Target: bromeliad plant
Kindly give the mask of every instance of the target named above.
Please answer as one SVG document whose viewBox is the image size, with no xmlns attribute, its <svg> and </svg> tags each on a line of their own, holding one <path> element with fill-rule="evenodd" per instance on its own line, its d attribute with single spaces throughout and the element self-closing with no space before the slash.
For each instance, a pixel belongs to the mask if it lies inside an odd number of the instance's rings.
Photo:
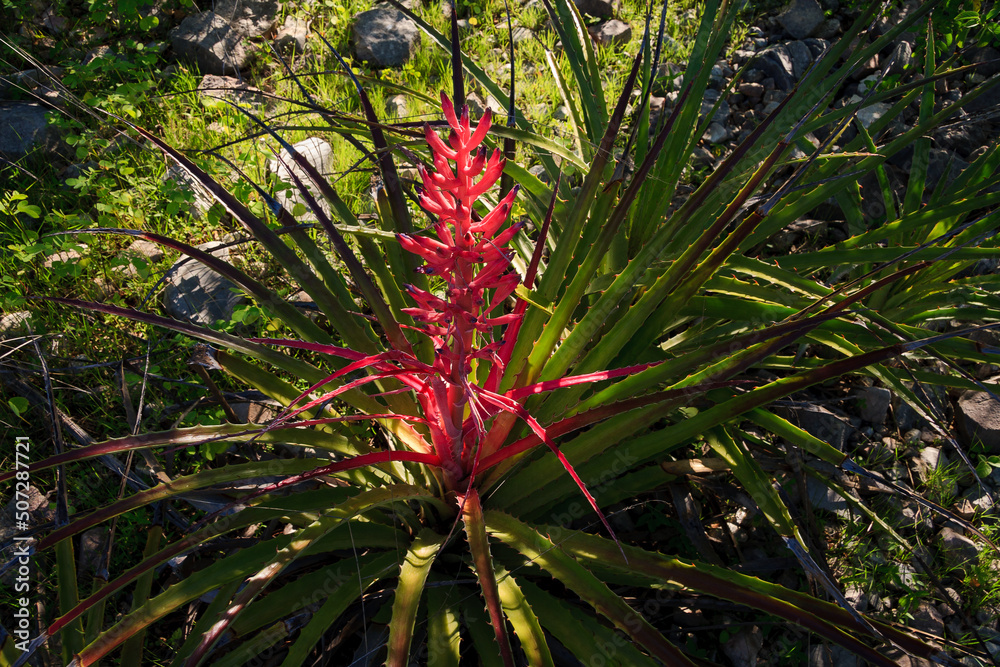
<svg viewBox="0 0 1000 667">
<path fill-rule="evenodd" d="M 884 176 L 883 162 L 930 131 L 995 81 L 935 114 L 933 80 L 950 74 L 927 56 L 924 77 L 840 109 L 832 106 L 833 94 L 854 69 L 926 17 L 936 3 L 927 3 L 881 37 L 849 54 L 846 47 L 874 17 L 875 6 L 816 63 L 797 88 L 683 201 L 674 201 L 686 164 L 709 119 L 701 119 L 701 99 L 735 11 L 710 1 L 673 111 L 650 129 L 649 107 L 658 55 L 650 27 L 612 108 L 604 98 L 597 55 L 573 2 L 544 0 L 565 51 L 547 58 L 573 119 L 575 149 L 539 135 L 514 107 L 513 80 L 507 93 L 460 53 L 456 20 L 450 40 L 416 15 L 410 16 L 453 57 L 453 96 L 440 98 L 447 135 L 423 128 L 429 156 L 414 155 L 412 126 L 383 126 L 356 78 L 364 119 L 321 108 L 298 79 L 306 110 L 320 114 L 379 167 L 378 228 L 363 226 L 327 180 L 268 124 L 245 112 L 281 145 L 292 180 L 371 312 L 358 315 L 351 288 L 312 234 L 259 187 L 280 227 L 269 225 L 181 153 L 147 132 L 131 126 L 200 182 L 313 300 L 327 322 L 322 326 L 232 265 L 181 241 L 135 230 L 88 230 L 139 236 L 179 251 L 232 280 L 291 335 L 249 339 L 115 306 L 51 299 L 180 331 L 215 346 L 197 362 L 253 386 L 284 407 L 271 423 L 204 426 L 118 438 L 38 463 L 34 470 L 120 452 L 211 443 L 238 443 L 254 452 L 278 444 L 324 449 L 332 459 L 259 458 L 174 478 L 72 520 L 40 538 L 35 549 L 66 549 L 74 535 L 140 506 L 213 494 L 216 509 L 167 546 L 153 530 L 144 560 L 78 600 L 68 593 L 44 637 L 60 634 L 66 663 L 89 666 L 121 646 L 125 657 L 141 656 L 146 628 L 187 604 L 200 606 L 199 620 L 178 651 L 175 664 L 243 665 L 266 653 L 298 666 L 348 628 L 389 627 L 382 641 L 359 647 L 400 666 L 425 654 L 429 664 L 457 665 L 473 651 L 483 664 L 551 665 L 557 642 L 586 661 L 595 656 L 627 665 L 705 665 L 668 640 L 654 604 L 637 611 L 611 586 L 643 587 L 719 597 L 794 623 L 879 665 L 892 665 L 885 648 L 945 660 L 940 650 L 850 608 L 818 566 L 779 488 L 793 474 L 765 472 L 754 455 L 761 451 L 871 476 L 845 454 L 766 409 L 773 401 L 849 373 L 865 372 L 896 391 L 932 423 L 939 420 L 907 383 L 925 351 L 954 363 L 989 360 L 989 353 L 957 334 L 928 335 L 912 310 L 893 309 L 903 293 L 938 308 L 956 275 L 978 258 L 1000 256 L 994 240 L 998 151 L 994 145 L 953 186 L 921 207 L 923 184 L 919 177 L 899 218 L 867 232 L 855 197 L 859 171 Z M 730 470 L 783 541 L 836 602 L 827 602 L 716 566 L 673 558 L 617 540 L 606 517 L 607 509 L 676 480 L 661 465 L 683 463 L 696 440 L 712 451 L 712 468 Z M 844 246 L 866 251 L 839 255 L 840 247 L 809 253 L 802 273 L 752 253 L 780 229 L 833 197 L 857 228 Z M 920 120 L 902 138 L 876 144 L 885 123 L 875 123 L 835 152 L 831 147 L 864 104 L 899 98 L 889 118 L 922 96 Z M 157 567 L 236 530 L 259 541 L 153 593 Z M 415 199 L 430 218 L 431 235 L 416 230 L 393 153 L 425 161 Z M 490 112 L 474 124 L 465 105 L 465 72 L 509 108 L 506 127 L 495 126 Z M 105 630 L 104 601 L 134 585 L 132 612 Z M 551 187 L 509 159 L 520 140 L 551 173 Z M 560 179 L 552 153 L 583 173 L 576 192 Z M 854 271 L 844 280 L 831 279 L 824 256 Z M 976 386 L 958 373 L 933 379 L 944 386 Z M 812 153 L 807 161 L 785 162 L 793 143 Z M 961 285 L 992 305 L 985 281 Z M 757 368 L 780 374 L 764 384 L 747 373 Z M 829 138 L 817 148 L 803 141 L 808 131 Z M 823 353 L 801 358 L 793 352 L 809 344 Z M 71 567 L 60 567 L 60 583 L 76 581 Z M 516 206 L 532 224 L 508 220 Z M 606 536 L 579 530 L 601 522 Z M 948 315 L 984 319 L 980 310 Z M 882 229 L 901 242 L 885 247 Z M 405 152 L 385 135 L 411 142 Z M 260 527 L 290 526 L 278 536 Z M 359 436 L 357 421 L 373 427 Z"/>
</svg>

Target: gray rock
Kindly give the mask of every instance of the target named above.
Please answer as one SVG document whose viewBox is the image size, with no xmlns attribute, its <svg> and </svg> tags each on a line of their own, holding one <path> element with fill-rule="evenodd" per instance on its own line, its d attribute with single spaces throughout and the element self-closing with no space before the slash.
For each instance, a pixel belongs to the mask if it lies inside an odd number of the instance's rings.
<svg viewBox="0 0 1000 667">
<path fill-rule="evenodd" d="M 734 667 L 754 667 L 757 663 L 757 659 L 763 645 L 763 635 L 759 627 L 753 626 L 749 628 L 743 628 L 734 634 L 726 641 L 721 646 L 722 651 L 729 659 Z"/>
<path fill-rule="evenodd" d="M 859 412 L 862 419 L 874 425 L 881 425 L 885 421 L 891 402 L 892 395 L 889 389 L 878 387 L 867 387 L 856 393 Z"/>
<path fill-rule="evenodd" d="M 43 105 L 32 102 L 7 102 L 0 104 L 0 153 L 11 159 L 17 159 L 37 150 L 55 150 L 59 142 L 57 131 L 47 122 L 48 109 Z"/>
<path fill-rule="evenodd" d="M 789 41 L 785 45 L 790 57 L 793 68 L 793 76 L 797 79 L 801 78 L 812 64 L 813 60 L 813 55 L 808 45 L 801 41 Z"/>
<path fill-rule="evenodd" d="M 48 256 L 43 262 L 43 266 L 46 268 L 52 268 L 55 264 L 62 263 L 75 263 L 81 258 L 81 254 L 78 250 L 70 250 L 60 251 Z"/>
<path fill-rule="evenodd" d="M 847 649 L 838 645 L 823 644 L 812 646 L 809 651 L 808 667 L 860 667 L 861 662 L 859 657 Z"/>
<path fill-rule="evenodd" d="M 306 40 L 309 28 L 309 22 L 289 16 L 285 20 L 284 24 L 278 31 L 275 38 L 275 47 L 280 51 L 295 53 L 301 53 L 305 51 Z"/>
<path fill-rule="evenodd" d="M 836 38 L 840 33 L 842 29 L 842 25 L 840 19 L 833 17 L 825 20 L 813 31 L 814 37 L 825 40 L 831 40 Z"/>
<path fill-rule="evenodd" d="M 4 78 L 0 83 L 0 96 L 6 97 L 15 90 L 33 90 L 41 88 L 46 89 L 54 87 L 61 79 L 65 72 L 65 68 L 59 67 L 48 67 L 43 70 L 33 68 L 20 71 Z"/>
<path fill-rule="evenodd" d="M 778 21 L 787 32 L 796 39 L 804 39 L 810 36 L 821 25 L 825 18 L 823 9 L 816 0 L 793 0 L 777 18 Z"/>
<path fill-rule="evenodd" d="M 912 620 L 907 624 L 909 628 L 920 631 L 925 632 L 937 637 L 943 637 L 944 631 L 944 621 L 938 609 L 932 604 L 923 600 L 919 602 L 917 609 L 912 612 Z"/>
<path fill-rule="evenodd" d="M 517 44 L 533 38 L 534 34 L 529 28 L 515 24 L 511 32 L 511 37 L 514 43 Z"/>
<path fill-rule="evenodd" d="M 713 122 L 720 124 L 725 124 L 728 119 L 731 112 L 730 105 L 725 99 L 719 100 L 721 94 L 718 90 L 708 89 L 704 92 L 701 108 L 700 117 L 703 121 L 712 110 L 718 101 L 718 107 L 712 117 Z"/>
<path fill-rule="evenodd" d="M 820 58 L 830 47 L 830 42 L 824 38 L 813 37 L 801 41 L 809 48 L 813 60 Z"/>
<path fill-rule="evenodd" d="M 575 4 L 581 13 L 600 18 L 613 17 L 616 9 L 614 0 L 573 0 Z"/>
<path fill-rule="evenodd" d="M 217 104 L 226 104 L 218 98 L 230 100 L 236 104 L 254 107 L 258 107 L 263 103 L 264 99 L 262 91 L 245 83 L 240 78 L 211 74 L 204 76 L 198 86 L 198 90 L 202 97 L 202 101 L 210 106 Z"/>
<path fill-rule="evenodd" d="M 78 567 L 78 572 L 95 573 L 102 564 L 107 546 L 108 529 L 101 527 L 96 527 L 81 533 L 79 548 L 77 553 Z"/>
<path fill-rule="evenodd" d="M 890 110 L 891 106 L 886 103 L 877 102 L 860 109 L 857 114 L 857 118 L 863 127 L 867 129 L 876 121 L 880 119 Z"/>
<path fill-rule="evenodd" d="M 546 184 L 550 183 L 551 179 L 549 177 L 547 172 L 543 166 L 539 164 L 540 165 L 535 165 L 529 168 L 528 172 L 533 175 L 537 178 L 542 182 Z"/>
<path fill-rule="evenodd" d="M 177 56 L 194 60 L 203 72 L 218 75 L 236 73 L 249 63 L 252 53 L 243 43 L 243 34 L 230 25 L 229 21 L 213 12 L 209 11 L 187 16 L 182 23 L 170 32 L 171 43 Z"/>
<path fill-rule="evenodd" d="M 947 456 L 940 448 L 930 447 L 926 447 L 920 451 L 919 460 L 926 466 L 929 471 L 933 471 L 945 468 L 948 464 Z"/>
<path fill-rule="evenodd" d="M 408 114 L 408 110 L 407 97 L 401 93 L 390 97 L 386 101 L 386 112 L 389 117 L 402 118 Z"/>
<path fill-rule="evenodd" d="M 154 243 L 141 239 L 137 239 L 125 250 L 125 254 L 133 256 L 142 257 L 154 263 L 161 261 L 164 257 L 164 253 L 161 247 Z"/>
<path fill-rule="evenodd" d="M 275 24 L 277 15 L 281 8 L 280 3 L 276 0 L 217 0 L 213 5 L 213 12 L 227 21 L 237 32 L 246 37 L 258 37 L 271 31 Z"/>
<path fill-rule="evenodd" d="M 592 28 L 589 31 L 595 43 L 601 46 L 607 47 L 615 45 L 622 45 L 626 44 L 631 40 L 632 34 L 632 29 L 628 24 L 616 19 L 612 19 Z"/>
<path fill-rule="evenodd" d="M 901 74 L 913 67 L 914 63 L 913 52 L 913 45 L 906 41 L 901 41 L 896 46 L 890 58 L 891 62 L 888 71 L 888 75 Z"/>
<path fill-rule="evenodd" d="M 750 69 L 757 69 L 763 74 L 763 78 L 770 78 L 774 80 L 775 88 L 786 91 L 791 90 L 795 83 L 794 67 L 789 52 L 784 44 L 775 44 L 765 49 L 758 54 L 758 58 L 752 63 Z"/>
<path fill-rule="evenodd" d="M 709 125 L 703 137 L 706 140 L 713 144 L 719 144 L 725 142 L 731 135 L 727 128 L 718 122 L 713 121 Z"/>
<path fill-rule="evenodd" d="M 979 549 L 975 542 L 961 534 L 951 528 L 945 527 L 937 535 L 938 546 L 945 563 L 952 567 L 962 568 L 977 561 Z"/>
<path fill-rule="evenodd" d="M 31 311 L 16 311 L 0 316 L 0 333 L 7 333 L 18 332 L 26 329 L 31 317 Z"/>
<path fill-rule="evenodd" d="M 804 405 L 793 408 L 779 408 L 777 412 L 814 436 L 828 443 L 839 450 L 844 450 L 851 428 L 848 422 L 825 407 L 814 405 Z"/>
<path fill-rule="evenodd" d="M 213 325 L 218 320 L 228 321 L 237 305 L 245 300 L 243 294 L 232 291 L 238 287 L 231 281 L 197 261 L 185 256 L 174 263 L 168 275 L 165 293 L 165 307 L 171 317 L 203 326 Z M 212 254 L 222 261 L 229 261 L 229 250 L 227 248 Z M 207 242 L 196 247 L 207 251 L 222 245 L 220 242 Z"/>
<path fill-rule="evenodd" d="M 61 16 L 55 12 L 53 7 L 49 7 L 41 16 L 41 25 L 52 34 L 58 36 L 66 32 L 69 26 L 69 21 L 65 17 Z"/>
<path fill-rule="evenodd" d="M 738 88 L 738 92 L 746 96 L 747 97 L 756 99 L 762 97 L 764 93 L 764 87 L 759 83 L 741 83 Z"/>
<path fill-rule="evenodd" d="M 946 150 L 932 148 L 930 152 L 930 161 L 927 168 L 926 185 L 927 191 L 933 191 L 941 179 L 945 178 L 945 185 L 949 184 L 956 178 L 969 166 L 964 160 Z"/>
<path fill-rule="evenodd" d="M 291 188 L 277 193 L 276 198 L 280 204 L 291 212 L 300 203 L 308 209 L 301 219 L 314 221 L 315 215 L 309 210 L 305 199 L 295 186 L 289 172 L 294 173 L 309 190 L 327 215 L 330 211 L 328 203 L 318 192 L 306 174 L 294 161 L 287 151 L 281 150 L 280 159 L 268 160 L 268 170 L 280 180 L 292 184 Z M 333 149 L 326 141 L 315 137 L 311 137 L 292 145 L 296 152 L 300 154 L 324 177 L 328 177 L 333 171 Z"/>
<path fill-rule="evenodd" d="M 814 508 L 841 515 L 849 515 L 850 510 L 847 501 L 839 494 L 820 481 L 810 476 L 806 480 L 806 486 L 810 503 Z"/>
<path fill-rule="evenodd" d="M 969 60 L 970 64 L 980 64 L 974 71 L 979 74 L 986 77 L 990 77 L 996 74 L 1000 73 L 1000 51 L 991 46 L 985 46 L 973 50 Z"/>
<path fill-rule="evenodd" d="M 848 585 L 843 592 L 845 598 L 852 607 L 859 612 L 865 612 L 868 608 L 869 604 L 868 595 L 858 585 Z"/>
<path fill-rule="evenodd" d="M 416 25 L 402 13 L 395 9 L 380 5 L 373 9 L 358 14 L 355 18 L 351 39 L 355 54 L 359 59 L 364 60 L 377 67 L 395 67 L 403 65 L 411 58 L 420 44 L 420 33 Z"/>
</svg>

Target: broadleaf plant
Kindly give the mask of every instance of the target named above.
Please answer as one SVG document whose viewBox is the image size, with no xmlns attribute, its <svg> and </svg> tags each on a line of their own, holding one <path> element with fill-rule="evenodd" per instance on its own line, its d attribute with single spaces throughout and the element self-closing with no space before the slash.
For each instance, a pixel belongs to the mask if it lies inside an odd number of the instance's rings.
<svg viewBox="0 0 1000 667">
<path fill-rule="evenodd" d="M 282 127 L 244 112 L 281 146 L 291 179 L 317 224 L 305 228 L 262 187 L 255 186 L 275 220 L 260 218 L 179 150 L 121 118 L 198 181 L 312 299 L 322 316 L 318 324 L 236 267 L 182 242 L 138 230 L 86 230 L 138 236 L 188 256 L 228 277 L 289 334 L 245 338 L 122 307 L 51 297 L 47 300 L 164 327 L 210 344 L 199 363 L 262 392 L 283 407 L 267 424 L 225 424 L 128 435 L 35 463 L 33 472 L 109 454 L 228 442 L 268 451 L 275 444 L 324 450 L 327 458 L 259 460 L 181 476 L 70 520 L 39 539 L 35 549 L 57 548 L 86 529 L 142 506 L 216 491 L 214 507 L 177 538 L 81 599 L 66 600 L 42 639 L 78 628 L 78 620 L 118 592 L 138 589 L 132 612 L 87 637 L 69 664 L 92 665 L 181 607 L 217 590 L 173 664 L 244 664 L 280 650 L 284 665 L 304 665 L 331 633 L 357 623 L 390 628 L 374 651 L 389 664 L 456 664 L 472 651 L 486 664 L 555 665 L 554 646 L 584 653 L 626 635 L 620 664 L 708 665 L 669 638 L 661 619 L 641 613 L 617 592 L 619 586 L 717 597 L 800 626 L 878 665 L 895 665 L 887 650 L 947 661 L 942 649 L 852 609 L 820 566 L 780 486 L 789 478 L 757 458 L 782 458 L 883 480 L 836 448 L 767 410 L 777 400 L 850 374 L 865 374 L 893 389 L 933 424 L 944 426 L 908 381 L 967 387 L 970 378 L 921 372 L 922 359 L 982 363 L 994 355 L 967 336 L 998 321 L 989 279 L 956 278 L 979 258 L 998 258 L 995 144 L 958 178 L 928 196 L 919 172 L 884 223 L 813 251 L 771 257 L 766 242 L 793 221 L 834 198 L 848 221 L 865 220 L 851 194 L 860 173 L 884 176 L 883 163 L 958 112 L 969 96 L 933 112 L 933 79 L 950 74 L 927 53 L 922 79 L 839 109 L 832 95 L 855 69 L 906 31 L 925 27 L 931 45 L 930 1 L 880 36 L 867 37 L 875 4 L 814 65 L 790 94 L 690 193 L 680 196 L 686 165 L 708 122 L 700 108 L 712 66 L 725 46 L 736 9 L 710 0 L 673 109 L 649 127 L 649 106 L 662 36 L 649 26 L 614 104 L 605 100 L 595 51 L 576 5 L 568 0 L 542 0 L 564 49 L 548 58 L 569 103 L 578 141 L 571 149 L 543 135 L 518 112 L 498 127 L 490 110 L 475 120 L 463 103 L 468 77 L 511 110 L 517 102 L 460 51 L 454 13 L 451 40 L 402 7 L 454 63 L 453 92 L 439 98 L 443 120 L 414 128 L 382 124 L 355 73 L 363 118 L 302 103 L 365 153 L 381 175 L 375 226 L 364 226 L 318 170 L 281 137 Z M 711 470 L 729 470 L 792 554 L 829 595 L 830 602 L 726 569 L 641 549 L 615 536 L 609 516 L 622 503 L 682 480 L 669 472 L 693 456 L 695 442 L 712 453 Z M 149 591 L 150 572 L 210 540 L 271 521 L 289 527 L 172 584 Z M 866 104 L 891 99 L 899 110 L 921 98 L 919 122 L 899 138 L 880 138 L 892 112 L 838 147 L 834 143 Z M 511 160 L 515 140 L 549 172 L 548 184 Z M 929 317 L 966 319 L 967 329 L 941 334 L 921 328 Z M 395 165 L 400 157 L 419 163 L 420 187 L 409 190 Z M 957 288 L 976 295 L 983 308 L 956 309 Z M 562 179 L 553 152 L 582 172 Z M 792 147 L 806 145 L 807 159 L 789 160 Z M 826 138 L 816 147 L 802 141 L 810 131 Z M 801 359 L 796 352 L 807 344 L 822 352 Z M 332 245 L 344 276 L 320 242 Z M 369 311 L 357 313 L 356 293 Z"/>
</svg>

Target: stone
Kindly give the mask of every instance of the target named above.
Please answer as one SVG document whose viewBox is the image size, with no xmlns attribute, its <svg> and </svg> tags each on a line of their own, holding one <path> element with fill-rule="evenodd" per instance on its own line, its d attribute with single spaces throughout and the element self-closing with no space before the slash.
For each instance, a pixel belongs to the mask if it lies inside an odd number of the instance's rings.
<svg viewBox="0 0 1000 667">
<path fill-rule="evenodd" d="M 723 124 L 727 121 L 731 112 L 729 103 L 724 99 L 720 100 L 721 93 L 718 90 L 708 89 L 704 92 L 701 106 L 700 117 L 702 119 L 706 118 L 715 107 L 715 111 L 711 119 L 716 123 Z M 716 103 L 718 103 L 718 107 L 716 109 Z"/>
<path fill-rule="evenodd" d="M 596 44 L 606 47 L 617 45 L 625 45 L 631 40 L 632 34 L 632 29 L 628 24 L 616 19 L 612 19 L 594 27 L 589 30 L 591 36 Z"/>
<path fill-rule="evenodd" d="M 609 18 L 615 16 L 616 4 L 613 0 L 572 0 L 581 13 L 600 18 Z"/>
<path fill-rule="evenodd" d="M 109 531 L 103 527 L 96 527 L 81 533 L 77 558 L 78 572 L 96 573 L 103 563 L 107 547 L 106 541 Z"/>
<path fill-rule="evenodd" d="M 351 38 L 351 42 L 356 56 L 376 67 L 384 68 L 401 66 L 411 58 L 420 44 L 420 33 L 416 25 L 401 12 L 395 9 L 381 5 L 355 16 Z"/>
<path fill-rule="evenodd" d="M 940 448 L 932 447 L 926 447 L 921 450 L 919 455 L 914 461 L 918 477 L 925 483 L 933 472 L 944 468 L 948 465 L 947 455 Z"/>
<path fill-rule="evenodd" d="M 763 635 L 759 627 L 753 626 L 748 628 L 744 627 L 734 634 L 726 641 L 722 643 L 721 649 L 734 667 L 754 667 L 757 663 L 758 656 L 763 646 Z"/>
<path fill-rule="evenodd" d="M 280 3 L 276 0 L 217 0 L 213 5 L 213 10 L 216 15 L 226 20 L 231 27 L 246 37 L 258 37 L 271 31 L 275 24 L 277 15 L 281 8 Z"/>
<path fill-rule="evenodd" d="M 237 104 L 258 108 L 264 101 L 263 92 L 256 88 L 248 85 L 239 78 L 212 74 L 204 75 L 198 86 L 198 90 L 201 95 L 202 102 L 209 106 L 224 104 L 220 99 L 227 99 Z"/>
<path fill-rule="evenodd" d="M 302 53 L 305 51 L 306 41 L 309 29 L 309 24 L 307 21 L 289 16 L 285 20 L 284 24 L 278 31 L 275 38 L 275 47 L 280 51 L 290 53 Z"/>
<path fill-rule="evenodd" d="M 990 77 L 1000 73 L 1000 51 L 991 46 L 974 48 L 969 58 L 969 64 L 979 64 L 974 70 L 976 73 L 986 77 Z"/>
<path fill-rule="evenodd" d="M 43 266 L 46 268 L 51 268 L 58 263 L 74 263 L 82 258 L 80 252 L 76 250 L 65 250 L 49 255 L 43 262 Z"/>
<path fill-rule="evenodd" d="M 203 219 L 205 215 L 214 204 L 215 200 L 209 192 L 192 176 L 185 170 L 175 163 L 170 163 L 164 175 L 164 181 L 171 181 L 178 190 L 190 194 L 192 198 L 187 211 L 196 219 Z"/>
<path fill-rule="evenodd" d="M 243 43 L 243 35 L 224 18 L 211 10 L 188 16 L 175 28 L 170 32 L 171 43 L 176 56 L 193 60 L 204 73 L 221 75 L 236 73 L 250 62 L 252 53 Z"/>
<path fill-rule="evenodd" d="M 408 110 L 407 97 L 401 93 L 390 97 L 386 101 L 386 111 L 388 116 L 396 118 L 396 119 L 403 118 L 408 114 Z"/>
<path fill-rule="evenodd" d="M 913 50 L 913 45 L 906 41 L 901 41 L 896 46 L 890 58 L 890 63 L 887 75 L 902 74 L 913 67 L 914 63 Z"/>
<path fill-rule="evenodd" d="M 534 33 L 529 28 L 515 24 L 511 32 L 511 38 L 514 44 L 518 44 L 534 37 Z"/>
<path fill-rule="evenodd" d="M 827 39 L 813 37 L 801 41 L 809 48 L 813 60 L 820 58 L 830 47 L 830 43 Z"/>
<path fill-rule="evenodd" d="M 868 105 L 860 109 L 857 114 L 857 119 L 866 130 L 876 121 L 880 119 L 890 110 L 891 106 L 886 103 L 877 102 Z"/>
<path fill-rule="evenodd" d="M 889 389 L 878 387 L 866 387 L 856 393 L 860 417 L 865 421 L 877 426 L 883 425 L 891 403 L 892 394 Z"/>
<path fill-rule="evenodd" d="M 927 169 L 926 182 L 925 187 L 927 191 L 934 191 L 939 181 L 943 178 L 946 186 L 956 179 L 969 165 L 955 154 L 942 149 L 932 148 L 930 152 L 930 159 Z"/>
<path fill-rule="evenodd" d="M 273 408 L 256 401 L 246 400 L 241 401 L 232 401 L 231 404 L 233 411 L 241 423 L 267 424 L 275 418 L 276 414 Z"/>
<path fill-rule="evenodd" d="M 849 515 L 850 510 L 847 501 L 839 494 L 820 481 L 810 476 L 806 480 L 806 487 L 810 503 L 814 508 L 840 515 Z"/>
<path fill-rule="evenodd" d="M 55 129 L 48 123 L 47 114 L 50 110 L 41 104 L 33 102 L 0 102 L 0 153 L 10 159 L 20 158 L 36 150 L 55 150 L 59 142 Z"/>
<path fill-rule="evenodd" d="M 202 326 L 211 326 L 218 320 L 229 321 L 236 306 L 246 300 L 243 294 L 232 291 L 238 287 L 231 281 L 196 260 L 183 255 L 171 268 L 167 275 L 165 294 L 165 306 L 168 313 L 173 318 Z M 229 261 L 229 248 L 212 253 L 217 258 L 223 261 Z M 199 249 L 209 251 L 223 244 L 214 241 L 198 245 Z"/>
<path fill-rule="evenodd" d="M 752 62 L 749 69 L 755 69 L 760 71 L 765 79 L 772 78 L 776 89 L 786 91 L 791 90 L 795 83 L 794 67 L 789 52 L 784 44 L 775 44 L 765 49 L 759 53 L 757 59 Z"/>
<path fill-rule="evenodd" d="M 791 60 L 793 69 L 793 76 L 797 79 L 801 78 L 812 64 L 813 60 L 813 55 L 808 45 L 802 41 L 795 40 L 786 43 L 785 46 Z"/>
<path fill-rule="evenodd" d="M 806 404 L 793 408 L 781 408 L 776 412 L 816 437 L 826 442 L 842 452 L 847 441 L 851 428 L 847 421 L 828 409 L 817 405 Z"/>
<path fill-rule="evenodd" d="M 292 184 L 291 188 L 278 192 L 276 198 L 280 204 L 291 212 L 295 210 L 296 204 L 301 204 L 308 209 L 300 218 L 304 220 L 314 220 L 315 216 L 308 208 L 306 201 L 294 184 L 289 172 L 294 173 L 309 190 L 327 215 L 330 211 L 329 205 L 316 189 L 306 174 L 294 161 L 287 151 L 281 150 L 280 159 L 268 160 L 268 170 L 280 180 Z M 310 137 L 293 145 L 294 150 L 303 156 L 322 176 L 327 177 L 333 172 L 333 148 L 325 141 L 316 137 Z"/>
<path fill-rule="evenodd" d="M 718 122 L 713 121 L 709 125 L 702 139 L 704 139 L 713 144 L 719 144 L 725 142 L 731 135 L 727 128 Z"/>
<path fill-rule="evenodd" d="M 911 612 L 912 618 L 907 625 L 909 628 L 927 633 L 936 637 L 943 637 L 944 633 L 944 620 L 939 611 L 934 605 L 927 601 L 921 600 L 918 605 L 917 609 Z"/>
<path fill-rule="evenodd" d="M 69 26 L 69 21 L 65 17 L 61 16 L 54 11 L 54 7 L 50 7 L 45 10 L 41 17 L 41 25 L 49 32 L 54 35 L 59 36 L 66 32 Z"/>
<path fill-rule="evenodd" d="M 0 316 L 0 333 L 12 333 L 25 330 L 31 318 L 31 311 L 16 311 Z"/>
<path fill-rule="evenodd" d="M 974 541 L 949 527 L 944 527 L 937 535 L 938 546 L 945 563 L 951 567 L 962 568 L 977 561 L 979 552 L 979 548 Z"/>
<path fill-rule="evenodd" d="M 840 19 L 832 17 L 824 20 L 812 33 L 817 38 L 827 40 L 833 40 L 841 33 L 842 27 Z"/>
<path fill-rule="evenodd" d="M 547 172 L 544 167 L 545 166 L 538 164 L 540 165 L 534 165 L 528 169 L 528 172 L 533 175 L 537 178 L 543 183 L 547 184 L 551 182 Z"/>
<path fill-rule="evenodd" d="M 988 392 L 969 390 L 961 394 L 956 407 L 957 413 L 956 418 L 958 430 L 962 437 L 966 446 L 972 446 L 977 443 L 981 443 L 985 449 L 987 454 L 1000 454 L 1000 402 L 996 401 Z"/>
<path fill-rule="evenodd" d="M 161 261 L 164 257 L 164 252 L 160 246 L 152 242 L 141 239 L 135 241 L 124 251 L 126 255 L 145 258 L 154 263 Z"/>
<path fill-rule="evenodd" d="M 809 650 L 808 667 L 860 667 L 862 664 L 859 657 L 847 649 L 838 645 L 824 644 L 812 646 Z"/>
<path fill-rule="evenodd" d="M 793 0 L 777 18 L 778 21 L 788 34 L 799 40 L 809 37 L 822 23 L 825 19 L 824 11 L 817 0 Z"/>
</svg>

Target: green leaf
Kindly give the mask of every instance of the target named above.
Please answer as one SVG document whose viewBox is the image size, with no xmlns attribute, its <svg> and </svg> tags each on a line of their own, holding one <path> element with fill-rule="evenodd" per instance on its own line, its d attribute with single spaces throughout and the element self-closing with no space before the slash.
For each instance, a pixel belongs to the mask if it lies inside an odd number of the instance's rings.
<svg viewBox="0 0 1000 667">
<path fill-rule="evenodd" d="M 409 653 L 418 606 L 424 590 L 424 586 L 431 567 L 447 536 L 438 534 L 428 529 L 424 529 L 417 536 L 411 545 L 400 570 L 399 579 L 393 599 L 392 614 L 388 644 L 388 655 L 386 664 L 392 667 L 405 667 L 409 662 Z"/>
<path fill-rule="evenodd" d="M 19 417 L 27 412 L 30 407 L 29 401 L 23 397 L 17 396 L 8 400 L 8 405 L 15 415 Z"/>
</svg>

